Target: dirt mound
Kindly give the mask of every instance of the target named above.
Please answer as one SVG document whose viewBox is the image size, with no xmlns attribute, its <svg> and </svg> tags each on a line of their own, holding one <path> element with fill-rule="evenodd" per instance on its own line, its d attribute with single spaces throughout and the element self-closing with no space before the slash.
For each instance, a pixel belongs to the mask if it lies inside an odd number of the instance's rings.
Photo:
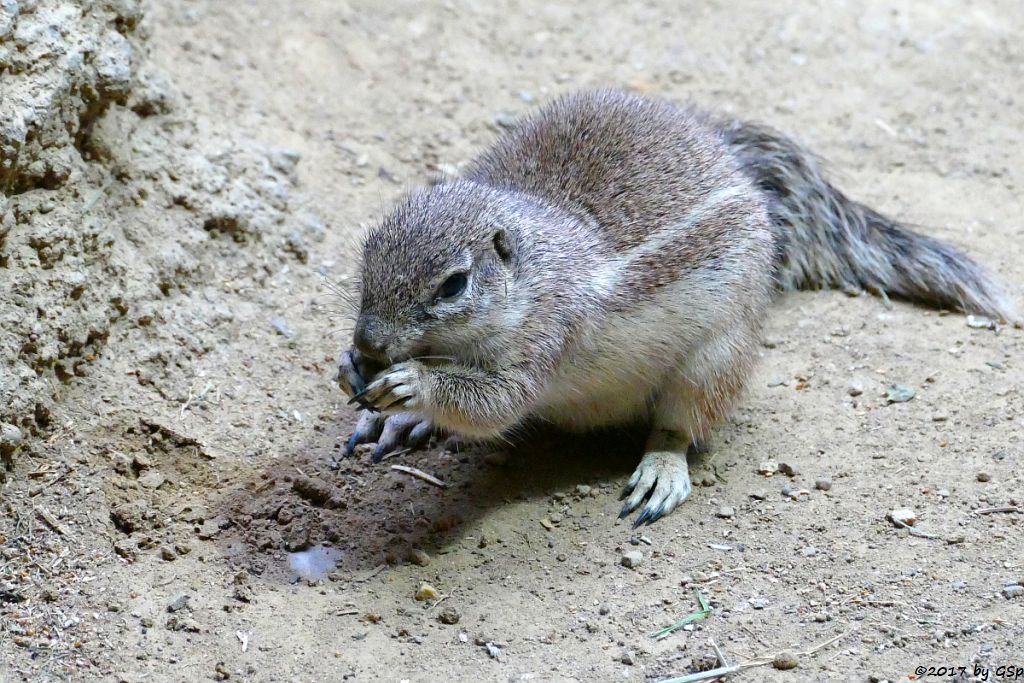
<svg viewBox="0 0 1024 683">
<path fill-rule="evenodd" d="M 14 452 L 31 436 L 60 423 L 53 414 L 68 386 L 91 372 L 114 332 L 144 328 L 146 357 L 135 374 L 139 382 L 157 382 L 184 349 L 213 344 L 200 334 L 174 327 L 176 305 L 199 283 L 206 283 L 213 263 L 232 265 L 238 274 L 253 271 L 265 253 L 279 250 L 304 259 L 306 238 L 323 230 L 315 218 L 299 219 L 287 216 L 298 156 L 289 150 L 263 149 L 253 143 L 203 134 L 179 95 L 147 60 L 139 3 L 50 0 L 20 3 L 6 0 L 0 13 L 0 184 L 0 291 L 5 292 L 0 317 L 0 423 L 4 423 L 2 455 L 9 469 Z M 228 315 L 222 306 L 207 305 L 184 325 L 194 330 L 199 316 L 213 328 Z"/>
</svg>

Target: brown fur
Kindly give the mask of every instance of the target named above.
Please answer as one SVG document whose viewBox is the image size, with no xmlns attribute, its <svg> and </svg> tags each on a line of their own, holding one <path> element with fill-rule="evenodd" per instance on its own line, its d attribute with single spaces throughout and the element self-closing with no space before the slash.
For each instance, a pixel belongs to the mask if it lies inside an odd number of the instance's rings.
<svg viewBox="0 0 1024 683">
<path fill-rule="evenodd" d="M 879 242 L 883 253 L 841 268 L 842 260 L 871 253 L 869 228 L 841 237 L 843 218 L 877 215 L 842 208 L 846 199 L 824 183 L 792 143 L 743 124 L 722 124 L 703 114 L 662 101 L 614 91 L 596 91 L 561 98 L 521 122 L 469 165 L 464 177 L 414 193 L 369 234 L 363 250 L 360 317 L 353 360 L 343 364 L 344 387 L 369 406 L 389 412 L 414 411 L 436 427 L 475 437 L 497 437 L 532 417 L 577 430 L 639 420 L 652 423 L 651 450 L 627 488 L 633 492 L 624 513 L 637 506 L 645 492 L 652 495 L 640 521 L 652 521 L 681 501 L 690 490 L 681 444 L 704 439 L 743 388 L 755 359 L 762 322 L 778 281 L 800 263 L 799 283 L 842 284 L 831 271 L 864 274 L 874 262 L 892 263 L 899 255 L 883 252 L 891 244 L 932 245 L 904 238 Z M 915 274 L 918 289 L 957 278 L 951 265 L 944 278 L 919 276 L 921 270 L 900 266 L 877 279 L 891 291 L 914 293 L 913 287 L 898 288 L 899 272 Z M 988 281 L 979 276 L 942 298 L 967 304 L 997 300 L 963 293 Z M 368 386 L 356 370 L 361 355 L 385 368 Z M 465 293 L 445 299 L 442 284 L 461 272 L 466 278 Z M 942 256 L 968 274 L 981 271 L 949 249 Z M 816 215 L 791 197 L 824 197 Z M 817 187 L 773 188 L 780 176 Z M 807 214 L 827 217 L 823 226 L 800 223 Z M 818 242 L 851 248 L 811 249 Z M 798 156 L 783 163 L 780 149 Z"/>
</svg>

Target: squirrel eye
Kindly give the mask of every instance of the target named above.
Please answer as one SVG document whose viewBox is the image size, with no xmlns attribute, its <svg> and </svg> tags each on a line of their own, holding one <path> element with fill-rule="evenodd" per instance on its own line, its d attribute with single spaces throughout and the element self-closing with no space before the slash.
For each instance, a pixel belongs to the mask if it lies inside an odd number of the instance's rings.
<svg viewBox="0 0 1024 683">
<path fill-rule="evenodd" d="M 455 273 L 447 278 L 439 287 L 437 293 L 437 298 L 443 300 L 451 300 L 456 298 L 464 292 L 468 283 L 468 279 L 466 273 Z"/>
</svg>

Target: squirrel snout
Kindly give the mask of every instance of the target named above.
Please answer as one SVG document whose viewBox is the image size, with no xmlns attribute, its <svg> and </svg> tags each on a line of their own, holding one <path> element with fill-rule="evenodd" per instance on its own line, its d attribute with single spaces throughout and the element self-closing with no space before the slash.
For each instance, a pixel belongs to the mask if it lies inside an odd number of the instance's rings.
<svg viewBox="0 0 1024 683">
<path fill-rule="evenodd" d="M 355 348 L 364 356 L 370 359 L 381 361 L 387 361 L 387 338 L 382 332 L 380 323 L 369 317 L 361 316 L 358 320 L 354 331 L 353 342 Z"/>
</svg>

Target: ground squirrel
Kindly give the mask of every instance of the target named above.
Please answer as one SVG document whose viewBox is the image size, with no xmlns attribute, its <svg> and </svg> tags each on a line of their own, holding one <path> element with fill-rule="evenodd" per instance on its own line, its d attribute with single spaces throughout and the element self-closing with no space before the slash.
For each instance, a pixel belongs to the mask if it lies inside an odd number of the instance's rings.
<svg viewBox="0 0 1024 683">
<path fill-rule="evenodd" d="M 376 440 L 375 460 L 402 444 L 418 445 L 435 429 L 470 437 L 504 436 L 531 419 L 575 430 L 629 423 L 651 425 L 644 456 L 625 488 L 623 517 L 647 501 L 635 524 L 654 522 L 686 499 L 691 489 L 686 456 L 723 417 L 751 374 L 766 309 L 779 288 L 856 287 L 939 306 L 1008 319 L 1011 306 L 982 268 L 951 246 L 921 235 L 848 198 L 825 179 L 817 159 L 789 139 L 765 127 L 719 117 L 658 99 L 614 91 L 596 91 L 564 96 L 514 125 L 457 178 L 414 192 L 368 234 L 361 255 L 359 308 L 352 350 L 342 353 L 338 383 L 365 410 L 346 450 Z"/>
</svg>

